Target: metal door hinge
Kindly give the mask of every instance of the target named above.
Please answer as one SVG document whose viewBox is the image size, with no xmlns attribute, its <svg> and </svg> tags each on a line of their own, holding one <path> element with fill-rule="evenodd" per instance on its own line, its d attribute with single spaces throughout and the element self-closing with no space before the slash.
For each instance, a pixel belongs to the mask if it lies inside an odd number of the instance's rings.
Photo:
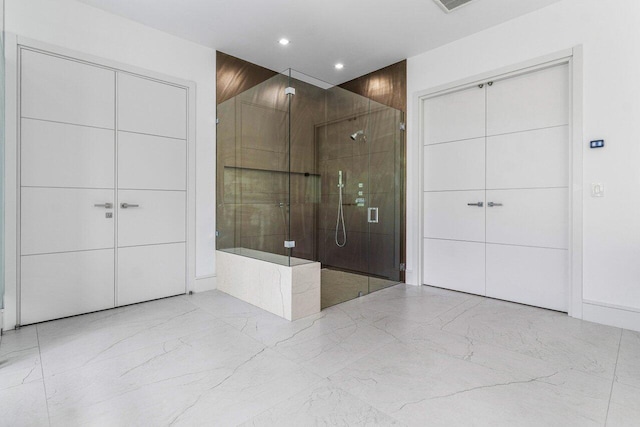
<svg viewBox="0 0 640 427">
<path fill-rule="evenodd" d="M 284 247 L 287 248 L 295 248 L 295 241 L 284 241 Z"/>
<path fill-rule="evenodd" d="M 399 268 L 401 272 L 407 271 L 406 270 L 406 264 L 404 263 L 400 263 L 400 264 Z"/>
<path fill-rule="evenodd" d="M 295 95 L 296 92 L 295 88 L 291 87 L 287 87 L 286 89 L 285 87 L 285 95 Z"/>
<path fill-rule="evenodd" d="M 403 122 L 401 122 L 399 126 L 400 130 L 402 131 L 406 131 L 406 124 Z"/>
<path fill-rule="evenodd" d="M 218 118 L 216 118 L 216 124 L 219 124 L 220 123 L 220 119 Z"/>
</svg>

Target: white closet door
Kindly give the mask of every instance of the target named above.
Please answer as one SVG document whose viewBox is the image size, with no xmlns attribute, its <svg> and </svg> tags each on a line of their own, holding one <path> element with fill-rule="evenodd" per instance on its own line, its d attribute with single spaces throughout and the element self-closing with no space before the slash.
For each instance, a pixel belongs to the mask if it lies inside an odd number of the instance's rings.
<svg viewBox="0 0 640 427">
<path fill-rule="evenodd" d="M 115 72 L 110 70 L 72 60 L 28 50 L 21 49 L 21 117 L 112 129 L 115 127 Z"/>
<path fill-rule="evenodd" d="M 115 132 L 110 130 L 29 119 L 21 119 L 21 186 L 96 188 L 114 188 L 115 152 Z"/>
<path fill-rule="evenodd" d="M 485 138 L 475 139 L 430 145 L 424 147 L 424 191 L 478 190 L 485 189 Z"/>
<path fill-rule="evenodd" d="M 564 249 L 568 249 L 568 190 L 564 188 L 552 189 L 500 190 L 487 190 L 486 238 L 487 242 L 517 245 Z M 490 207 L 491 202 L 501 204 L 501 206 Z"/>
<path fill-rule="evenodd" d="M 475 87 L 443 95 L 426 100 L 423 105 L 424 131 L 424 141 L 426 145 L 481 137 L 485 137 L 485 90 Z"/>
<path fill-rule="evenodd" d="M 26 256 L 21 257 L 21 324 L 25 325 L 114 307 L 114 248 L 101 250 Z"/>
<path fill-rule="evenodd" d="M 487 171 L 486 180 L 488 189 L 511 189 L 534 188 L 567 187 L 569 180 L 567 164 L 569 164 L 569 126 L 561 126 L 552 128 L 506 134 L 487 138 Z"/>
<path fill-rule="evenodd" d="M 186 175 L 187 153 L 186 140 L 175 139 L 124 132 L 118 132 L 118 187 L 122 189 L 176 190 L 186 190 Z"/>
<path fill-rule="evenodd" d="M 185 293 L 186 276 L 186 243 L 177 243 L 178 244 L 156 245 L 139 247 L 123 248 L 118 249 L 118 305 L 123 305 Z"/>
<path fill-rule="evenodd" d="M 21 294 L 21 325 L 114 307 L 115 227 L 115 71 L 73 60 L 22 48 L 21 61 L 20 220 L 21 258 L 20 262 Z"/>
<path fill-rule="evenodd" d="M 184 293 L 186 288 L 186 243 L 187 161 L 187 94 L 186 89 L 119 72 L 118 81 L 118 202 L 118 275 L 117 306 Z M 123 203 L 134 205 L 127 208 L 122 207 Z"/>
<path fill-rule="evenodd" d="M 569 86 L 568 65 L 561 65 L 546 69 L 494 82 L 492 86 L 487 88 L 487 135 L 492 136 L 507 133 L 565 125 L 569 124 Z"/>
<path fill-rule="evenodd" d="M 486 251 L 487 263 L 486 290 L 487 296 L 555 310 L 567 311 L 568 250 L 564 250 L 487 244 Z"/>
<path fill-rule="evenodd" d="M 22 255 L 114 248 L 114 219 L 107 217 L 109 213 L 113 214 L 114 210 L 94 206 L 97 204 L 114 203 L 114 191 L 98 189 L 50 188 L 33 188 L 23 187 L 21 193 L 21 243 Z"/>
<path fill-rule="evenodd" d="M 430 238 L 485 242 L 485 226 L 484 191 L 452 191 L 450 192 L 429 192 L 424 194 L 424 238 Z M 475 205 L 480 203 L 482 206 Z"/>
<path fill-rule="evenodd" d="M 118 246 L 120 247 L 182 242 L 186 241 L 186 193 L 178 191 L 119 190 L 119 202 L 118 213 L 119 217 L 118 230 Z M 139 206 L 123 208 L 122 203 Z"/>
<path fill-rule="evenodd" d="M 120 72 L 118 76 L 118 126 L 120 130 L 181 139 L 187 139 L 187 93 L 185 89 L 148 79 Z"/>
<path fill-rule="evenodd" d="M 424 245 L 423 284 L 480 295 L 485 295 L 485 243 L 429 239 L 424 239 Z"/>
</svg>

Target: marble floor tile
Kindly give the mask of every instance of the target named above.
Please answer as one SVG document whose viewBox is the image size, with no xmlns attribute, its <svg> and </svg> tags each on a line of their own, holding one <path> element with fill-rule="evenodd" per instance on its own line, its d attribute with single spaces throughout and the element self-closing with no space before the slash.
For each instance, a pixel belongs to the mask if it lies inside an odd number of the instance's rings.
<svg viewBox="0 0 640 427">
<path fill-rule="evenodd" d="M 622 383 L 640 388 L 640 332 L 624 330 L 622 334 L 616 372 L 616 381 Z M 640 407 L 640 400 L 638 404 Z"/>
<path fill-rule="evenodd" d="M 168 341 L 47 377 L 47 393 L 52 425 L 82 425 L 94 423 L 105 425 L 142 425 L 195 424 L 230 425 L 247 420 L 299 390 L 304 389 L 320 379 L 289 360 L 270 350 L 225 323 L 211 330 Z"/>
<path fill-rule="evenodd" d="M 243 427 L 274 426 L 289 426 L 293 427 L 306 426 L 388 426 L 403 425 L 396 420 L 341 389 L 326 383 L 322 383 L 304 391 L 277 405 L 242 425 Z"/>
<path fill-rule="evenodd" d="M 0 390 L 24 384 L 42 379 L 42 371 L 40 363 L 40 351 L 38 345 L 36 326 L 29 326 L 16 331 L 10 331 L 4 334 L 0 346 Z"/>
<path fill-rule="evenodd" d="M 419 322 L 427 322 L 444 313 L 467 301 L 481 298 L 476 296 L 468 294 L 452 292 L 430 287 L 407 287 L 407 285 L 401 285 L 390 288 L 371 294 L 359 299 L 369 307 L 370 309 L 394 315 Z"/>
<path fill-rule="evenodd" d="M 218 291 L 176 297 L 40 324 L 4 334 L 0 343 L 0 425 L 45 425 L 62 426 L 89 425 L 286 425 L 359 425 L 600 426 L 637 425 L 640 396 L 640 334 L 569 318 L 564 314 L 435 288 L 398 285 L 327 309 L 292 323 Z"/>
<path fill-rule="evenodd" d="M 442 326 L 443 330 L 518 352 L 549 362 L 613 379 L 621 333 L 620 329 L 574 319 L 562 313 L 490 299 L 485 299 L 479 304 L 463 312 Z"/>
<path fill-rule="evenodd" d="M 604 425 L 611 382 L 600 377 L 571 370 L 556 372 L 549 368 L 534 375 L 511 368 L 499 369 L 429 350 L 396 342 L 368 355 L 346 369 L 330 377 L 331 384 L 344 390 L 406 424 L 419 426 L 482 425 L 490 426 L 503 425 L 573 425 L 577 426 Z"/>
<path fill-rule="evenodd" d="M 74 327 L 69 325 L 68 319 L 38 325 L 43 368 L 45 376 L 80 367 L 101 360 L 200 331 L 204 331 L 224 323 L 210 314 L 178 298 L 162 300 L 162 304 L 152 304 L 143 310 L 129 310 L 116 313 L 110 318 L 99 317 L 94 328 L 85 325 Z M 184 305 L 173 310 L 162 309 L 168 304 Z M 67 334 L 56 330 L 56 322 L 62 322 L 62 328 Z M 152 314 L 156 308 L 161 309 L 164 317 Z M 112 326 L 105 325 L 109 320 L 113 322 Z M 129 321 L 123 321 L 123 317 Z"/>
<path fill-rule="evenodd" d="M 375 327 L 367 322 L 360 322 L 353 319 L 344 311 L 335 306 L 323 311 L 322 317 L 318 318 L 306 327 L 298 331 L 289 337 L 273 344 L 272 348 L 276 351 L 322 377 L 326 377 L 382 346 L 397 339 L 394 335 L 379 327 Z"/>
<path fill-rule="evenodd" d="M 47 426 L 49 422 L 48 417 L 44 386 L 43 380 L 37 380 L 28 383 L 0 390 L 0 425 L 5 426 Z"/>
<path fill-rule="evenodd" d="M 619 383 L 615 383 L 612 391 L 606 425 L 608 427 L 637 427 L 640 423 L 640 388 Z"/>
</svg>

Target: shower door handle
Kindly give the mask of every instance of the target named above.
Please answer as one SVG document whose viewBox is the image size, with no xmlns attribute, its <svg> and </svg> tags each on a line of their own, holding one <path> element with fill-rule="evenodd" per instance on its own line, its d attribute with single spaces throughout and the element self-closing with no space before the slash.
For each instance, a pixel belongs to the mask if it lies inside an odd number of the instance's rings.
<svg viewBox="0 0 640 427">
<path fill-rule="evenodd" d="M 378 209 L 377 207 L 372 207 L 368 208 L 368 222 L 371 223 L 377 223 L 379 222 Z"/>
</svg>

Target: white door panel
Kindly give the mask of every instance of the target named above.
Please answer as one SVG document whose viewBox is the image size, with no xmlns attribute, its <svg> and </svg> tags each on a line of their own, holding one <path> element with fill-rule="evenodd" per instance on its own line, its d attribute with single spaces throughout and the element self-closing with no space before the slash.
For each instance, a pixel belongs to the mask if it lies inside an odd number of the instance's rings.
<svg viewBox="0 0 640 427">
<path fill-rule="evenodd" d="M 118 139 L 118 188 L 137 189 L 180 190 L 186 190 L 186 141 L 182 140 L 125 132 L 119 132 Z"/>
<path fill-rule="evenodd" d="M 423 284 L 481 295 L 485 295 L 485 243 L 452 241 L 431 239 L 424 239 L 424 267 Z"/>
<path fill-rule="evenodd" d="M 475 139 L 453 142 L 430 145 L 425 146 L 424 153 L 424 191 L 431 191 L 485 189 L 485 138 Z"/>
<path fill-rule="evenodd" d="M 559 127 L 501 135 L 487 138 L 487 170 L 486 181 L 488 189 L 551 187 L 568 187 L 569 141 L 569 129 L 567 125 Z"/>
<path fill-rule="evenodd" d="M 21 251 L 22 255 L 31 254 L 76 251 L 82 250 L 114 248 L 114 219 L 106 217 L 105 213 L 113 213 L 114 209 L 105 209 L 94 204 L 114 203 L 114 190 L 94 189 L 35 188 L 24 187 L 21 192 Z"/>
<path fill-rule="evenodd" d="M 122 248 L 118 250 L 118 306 L 185 293 L 186 289 L 186 278 L 185 253 L 186 247 L 184 243 L 159 245 Z"/>
<path fill-rule="evenodd" d="M 29 119 L 21 119 L 21 186 L 28 186 L 102 188 L 114 188 L 114 178 L 115 134 L 113 130 L 102 129 Z"/>
<path fill-rule="evenodd" d="M 485 242 L 485 207 L 469 206 L 469 203 L 484 203 L 485 191 L 456 191 L 454 192 L 440 192 L 424 193 L 424 237 L 459 240 Z"/>
<path fill-rule="evenodd" d="M 428 145 L 437 143 L 482 137 L 485 135 L 485 90 L 475 87 L 439 96 L 425 100 L 423 105 L 424 123 L 424 143 Z"/>
<path fill-rule="evenodd" d="M 118 124 L 119 130 L 183 139 L 187 139 L 187 96 L 186 89 L 131 75 L 123 72 L 118 72 Z"/>
<path fill-rule="evenodd" d="M 487 136 L 569 124 L 569 86 L 568 65 L 565 64 L 494 82 L 492 86 L 487 88 Z"/>
<path fill-rule="evenodd" d="M 67 59 L 23 49 L 21 53 L 21 116 L 25 117 L 113 129 L 115 125 L 115 72 L 110 70 Z"/>
<path fill-rule="evenodd" d="M 176 191 L 118 190 L 119 203 L 137 204 L 139 207 L 131 207 L 124 209 L 118 205 L 119 220 L 118 225 L 118 247 L 167 243 L 182 242 L 186 240 L 185 228 L 186 224 L 186 192 Z"/>
<path fill-rule="evenodd" d="M 549 249 L 487 244 L 486 253 L 486 286 L 487 296 L 560 311 L 567 311 L 566 293 L 568 255 L 568 250 Z"/>
<path fill-rule="evenodd" d="M 517 245 L 568 249 L 568 190 L 564 188 L 556 189 L 500 190 L 487 190 L 486 237 L 487 242 Z M 503 204 L 501 206 L 489 207 L 490 202 Z"/>
<path fill-rule="evenodd" d="M 21 256 L 21 325 L 35 323 L 114 307 L 114 249 L 27 256 Z"/>
</svg>

